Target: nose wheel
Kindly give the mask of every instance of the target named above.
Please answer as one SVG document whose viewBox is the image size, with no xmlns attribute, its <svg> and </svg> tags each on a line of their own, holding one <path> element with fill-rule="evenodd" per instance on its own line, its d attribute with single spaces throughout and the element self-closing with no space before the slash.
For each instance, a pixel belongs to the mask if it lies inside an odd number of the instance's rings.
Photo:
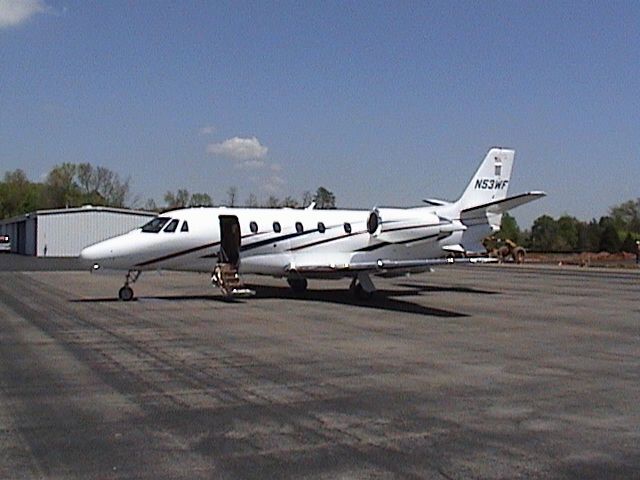
<svg viewBox="0 0 640 480">
<path fill-rule="evenodd" d="M 123 287 L 122 286 L 118 293 L 118 296 L 121 301 L 130 301 L 134 298 L 134 294 L 133 290 L 129 285 L 136 282 L 139 277 L 141 272 L 139 271 L 129 270 L 125 278 L 125 283 Z"/>
<path fill-rule="evenodd" d="M 134 293 L 132 288 L 128 286 L 124 286 L 118 291 L 118 296 L 121 301 L 129 301 L 133 299 Z"/>
</svg>

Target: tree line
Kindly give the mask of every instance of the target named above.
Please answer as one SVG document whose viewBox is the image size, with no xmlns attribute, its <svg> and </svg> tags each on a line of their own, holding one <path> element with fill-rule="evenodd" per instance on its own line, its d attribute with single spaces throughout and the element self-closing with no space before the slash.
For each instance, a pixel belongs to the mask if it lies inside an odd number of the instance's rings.
<svg viewBox="0 0 640 480">
<path fill-rule="evenodd" d="M 0 184 L 0 218 L 6 218 L 23 214 L 36 210 L 75 207 L 87 204 L 118 207 L 124 207 L 130 194 L 129 178 L 122 180 L 118 174 L 104 167 L 95 167 L 88 163 L 74 164 L 68 162 L 54 167 L 47 175 L 43 182 L 31 182 L 27 177 L 24 171 L 20 169 L 10 172 L 6 172 Z"/>
<path fill-rule="evenodd" d="M 65 163 L 53 167 L 42 182 L 31 182 L 21 169 L 5 173 L 0 185 L 0 218 L 7 218 L 43 209 L 78 207 L 86 204 L 115 207 L 137 207 L 140 203 L 139 198 L 130 199 L 130 178 L 123 179 L 116 173 L 102 166 L 94 166 L 89 163 Z M 640 239 L 640 198 L 624 202 L 610 208 L 609 215 L 586 222 L 568 215 L 563 215 L 556 219 L 548 215 L 537 217 L 530 230 L 521 230 L 513 217 L 508 214 L 503 215 L 502 227 L 497 237 L 510 239 L 530 250 L 552 252 L 592 252 L 605 251 L 613 253 L 623 251 L 635 252 L 635 241 Z M 226 191 L 226 198 L 221 203 L 228 206 L 263 207 L 270 208 L 283 207 L 300 208 L 315 202 L 315 208 L 326 209 L 336 208 L 336 199 L 334 193 L 321 186 L 315 192 L 305 191 L 299 199 L 289 196 L 281 198 L 271 194 L 261 203 L 253 192 L 243 201 L 239 200 L 237 188 L 232 186 Z M 214 206 L 214 201 L 208 193 L 191 193 L 186 189 L 180 189 L 175 192 L 168 191 L 164 196 L 164 205 L 158 206 L 153 199 L 148 199 L 142 208 L 151 211 L 156 211 L 193 206 Z"/>
<path fill-rule="evenodd" d="M 5 173 L 0 185 L 0 219 L 13 217 L 38 210 L 77 207 L 88 204 L 99 206 L 140 208 L 141 203 L 138 198 L 130 199 L 130 178 L 123 179 L 116 173 L 107 168 L 100 166 L 95 167 L 89 163 L 64 163 L 54 167 L 42 182 L 31 182 L 24 171 L 20 169 Z M 255 194 L 251 193 L 244 202 L 238 201 L 237 187 L 229 187 L 224 205 L 231 206 L 262 207 L 305 207 L 315 202 L 317 208 L 336 208 L 335 194 L 323 187 L 319 187 L 314 194 L 309 191 L 304 192 L 300 200 L 290 196 L 281 199 L 272 194 L 261 203 Z M 214 201 L 208 193 L 191 193 L 186 189 L 179 189 L 175 192 L 167 191 L 164 196 L 164 205 L 157 205 L 154 199 L 149 199 L 141 206 L 146 210 L 159 212 L 170 209 L 198 206 L 214 206 Z"/>
<path fill-rule="evenodd" d="M 634 200 L 630 200 L 610 208 L 609 215 L 603 216 L 598 220 L 582 221 L 572 216 L 563 215 L 556 219 L 548 215 L 543 215 L 535 219 L 530 230 L 521 231 L 514 218 L 507 214 L 503 216 L 502 228 L 497 236 L 504 239 L 508 238 L 522 245 L 531 250 L 549 252 L 598 252 L 603 251 L 611 253 L 625 252 L 635 252 L 637 248 L 636 241 L 640 239 L 640 198 Z"/>
</svg>

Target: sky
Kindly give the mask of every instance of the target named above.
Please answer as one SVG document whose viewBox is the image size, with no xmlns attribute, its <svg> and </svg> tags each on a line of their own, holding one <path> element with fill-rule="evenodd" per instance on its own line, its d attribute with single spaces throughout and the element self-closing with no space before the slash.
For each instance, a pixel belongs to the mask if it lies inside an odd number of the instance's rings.
<svg viewBox="0 0 640 480">
<path fill-rule="evenodd" d="M 516 158 L 509 194 L 544 189 L 547 198 L 512 211 L 521 226 L 528 227 L 537 216 L 570 214 L 584 220 L 608 214 L 609 207 L 640 196 L 640 2 L 415 1 L 275 2 L 28 0 L 0 0 L 0 173 L 22 168 L 33 181 L 42 180 L 55 164 L 88 162 L 106 167 L 131 180 L 131 200 L 142 206 L 148 197 L 162 204 L 165 191 L 208 192 L 216 203 L 225 203 L 229 187 L 236 186 L 241 203 L 252 193 L 264 201 L 269 195 L 297 197 L 322 185 L 334 193 L 339 207 L 414 206 L 424 198 L 457 199 L 490 146 L 514 147 Z"/>
</svg>

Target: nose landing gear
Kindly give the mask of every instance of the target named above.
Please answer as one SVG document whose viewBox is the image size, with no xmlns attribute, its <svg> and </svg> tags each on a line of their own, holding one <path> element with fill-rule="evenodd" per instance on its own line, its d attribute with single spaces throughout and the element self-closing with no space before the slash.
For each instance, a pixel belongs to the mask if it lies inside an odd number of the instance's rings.
<svg viewBox="0 0 640 480">
<path fill-rule="evenodd" d="M 130 270 L 127 274 L 125 278 L 125 282 L 123 286 L 118 292 L 118 296 L 121 301 L 131 301 L 134 296 L 133 289 L 128 285 L 135 283 L 139 277 L 141 273 L 140 271 Z"/>
</svg>

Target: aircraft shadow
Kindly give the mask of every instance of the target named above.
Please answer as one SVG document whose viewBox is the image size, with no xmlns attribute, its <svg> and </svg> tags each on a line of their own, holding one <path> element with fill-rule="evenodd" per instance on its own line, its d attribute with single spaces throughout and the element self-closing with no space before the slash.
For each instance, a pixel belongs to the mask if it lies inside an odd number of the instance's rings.
<svg viewBox="0 0 640 480">
<path fill-rule="evenodd" d="M 479 289 L 475 288 L 468 287 L 454 286 L 439 286 L 429 285 L 418 283 L 397 283 L 398 286 L 420 290 L 422 292 L 453 292 L 460 293 L 481 294 L 490 295 L 499 294 L 500 292 L 496 291 Z"/>
<path fill-rule="evenodd" d="M 161 300 L 170 301 L 195 301 L 199 300 L 204 301 L 214 301 L 222 303 L 244 303 L 242 299 L 230 298 L 214 294 L 210 295 L 168 295 L 146 296 L 136 296 L 129 302 Z M 93 298 L 71 299 L 68 301 L 71 303 L 122 303 L 117 297 L 102 297 L 100 298 Z"/>
<path fill-rule="evenodd" d="M 396 298 L 397 297 L 417 297 L 424 291 L 431 291 L 420 286 L 410 286 L 411 290 L 403 289 L 378 289 L 371 299 L 357 299 L 348 289 L 336 289 L 308 290 L 303 293 L 295 293 L 288 287 L 253 285 L 248 287 L 256 291 L 256 296 L 248 300 L 240 298 L 227 298 L 217 294 L 205 295 L 164 295 L 135 297 L 132 302 L 160 300 L 176 302 L 185 301 L 210 301 L 226 303 L 241 303 L 265 299 L 283 299 L 295 301 L 310 301 L 362 307 L 371 309 L 391 311 L 446 318 L 465 317 L 469 315 L 463 313 L 421 305 Z M 70 303 L 117 303 L 121 301 L 116 297 L 102 297 L 94 298 L 70 299 Z"/>
<path fill-rule="evenodd" d="M 428 316 L 445 317 L 466 317 L 468 314 L 425 306 L 395 298 L 396 297 L 413 297 L 421 295 L 420 289 L 403 290 L 378 289 L 370 299 L 357 299 L 348 289 L 328 289 L 316 290 L 310 289 L 303 293 L 295 293 L 289 287 L 266 286 L 252 286 L 256 291 L 255 299 L 286 299 L 296 301 L 312 301 L 362 307 L 372 309 L 392 311 Z"/>
</svg>

